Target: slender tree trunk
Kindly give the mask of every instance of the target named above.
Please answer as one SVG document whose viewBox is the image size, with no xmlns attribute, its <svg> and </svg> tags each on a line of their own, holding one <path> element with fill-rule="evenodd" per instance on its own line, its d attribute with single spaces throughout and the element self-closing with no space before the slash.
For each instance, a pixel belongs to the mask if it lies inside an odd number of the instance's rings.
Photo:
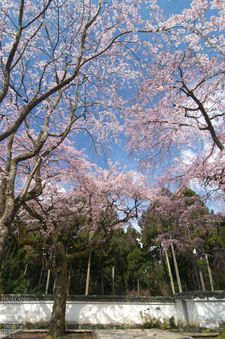
<svg viewBox="0 0 225 339">
<path fill-rule="evenodd" d="M 46 284 L 45 294 L 48 294 L 49 285 L 50 277 L 51 272 L 49 268 L 48 270 Z"/>
<path fill-rule="evenodd" d="M 20 207 L 20 202 L 15 199 L 15 179 L 17 172 L 17 162 L 12 160 L 12 149 L 14 134 L 12 134 L 9 138 L 7 147 L 8 151 L 5 172 L 5 176 L 1 179 L 0 190 L 0 274 L 1 276 L 2 266 L 4 260 L 6 248 L 10 231 L 11 225 Z"/>
<path fill-rule="evenodd" d="M 193 271 L 192 273 L 192 277 L 194 286 L 194 290 L 197 290 L 196 281 L 195 273 Z"/>
<path fill-rule="evenodd" d="M 91 258 L 91 252 L 89 255 L 88 261 L 87 276 L 86 282 L 85 295 L 88 295 L 89 291 L 89 288 L 90 274 Z"/>
<path fill-rule="evenodd" d="M 113 260 L 112 274 L 112 295 L 115 295 L 115 267 L 114 262 Z"/>
<path fill-rule="evenodd" d="M 122 285 L 121 290 L 124 295 L 124 293 L 125 289 L 126 291 L 125 284 L 124 274 L 122 272 L 121 279 L 122 277 L 121 281 L 122 279 Z"/>
<path fill-rule="evenodd" d="M 42 267 L 39 279 L 38 286 L 42 285 L 41 284 L 42 277 L 43 273 L 43 267 Z"/>
<path fill-rule="evenodd" d="M 3 178 L 1 182 L 0 189 L 0 243 L 0 275 L 2 271 L 3 260 L 4 261 L 7 243 L 11 225 L 13 219 L 14 213 L 13 214 L 15 202 L 14 194 L 13 190 L 14 190 L 13 177 L 12 179 L 12 183 L 11 187 L 10 194 L 6 194 L 7 187 L 9 190 L 9 186 L 7 184 L 7 179 Z M 7 171 L 9 171 L 9 167 L 8 166 Z M 8 200 L 7 198 L 8 195 Z"/>
<path fill-rule="evenodd" d="M 67 295 L 71 294 L 70 293 L 70 284 L 71 280 L 72 266 L 72 262 L 70 262 L 69 269 L 68 277 L 67 288 Z"/>
<path fill-rule="evenodd" d="M 198 289 L 199 290 L 201 290 L 200 282 L 198 272 L 196 261 L 194 256 L 193 261 L 194 266 L 196 281 L 197 281 Z"/>
<path fill-rule="evenodd" d="M 10 213 L 10 211 L 8 212 L 9 216 L 7 217 L 7 213 L 5 213 L 6 215 L 3 216 L 0 221 L 0 275 L 2 271 L 2 267 L 6 251 L 8 240 L 11 224 L 14 218 L 14 213 Z"/>
<path fill-rule="evenodd" d="M 58 240 L 57 243 L 56 266 L 54 270 L 56 282 L 55 291 L 55 298 L 50 323 L 49 329 L 48 336 L 57 337 L 63 336 L 65 332 L 65 313 L 66 309 L 67 289 L 67 273 L 68 261 L 65 253 L 65 249 L 63 245 L 61 240 Z"/>
<path fill-rule="evenodd" d="M 24 278 L 25 278 L 27 272 L 28 266 L 28 265 L 27 263 L 24 271 L 23 279 Z"/>
<path fill-rule="evenodd" d="M 180 278 L 179 271 L 176 258 L 174 248 L 173 243 L 171 243 L 171 247 L 173 258 L 175 269 L 177 280 L 179 292 L 180 294 L 182 291 L 181 281 Z"/>
<path fill-rule="evenodd" d="M 96 286 L 96 280 L 93 280 L 92 283 L 92 292 L 94 293 Z"/>
<path fill-rule="evenodd" d="M 213 281 L 211 269 L 209 264 L 208 257 L 207 253 L 205 253 L 205 257 L 207 265 L 208 272 L 210 281 L 211 290 L 214 291 Z"/>
<path fill-rule="evenodd" d="M 137 280 L 137 285 L 138 295 L 140 295 L 140 282 L 138 278 Z"/>
<path fill-rule="evenodd" d="M 101 271 L 101 294 L 104 295 L 104 271 L 103 262 L 103 258 L 102 256 Z"/>
<path fill-rule="evenodd" d="M 205 291 L 206 290 L 205 287 L 203 275 L 201 268 L 199 268 L 199 274 L 202 288 L 202 291 Z"/>
<path fill-rule="evenodd" d="M 172 289 L 170 289 L 170 279 L 169 274 L 167 270 L 166 261 L 165 263 L 165 258 L 162 254 L 161 257 L 161 258 L 163 265 L 163 266 L 165 273 L 165 282 L 167 286 L 168 286 L 172 293 Z"/>
<path fill-rule="evenodd" d="M 53 289 L 53 295 L 55 295 L 56 287 L 56 277 L 54 278 Z"/>
<path fill-rule="evenodd" d="M 167 251 L 166 247 L 164 247 L 164 248 L 166 259 L 168 269 L 170 280 L 172 292 L 172 294 L 175 294 L 175 290 L 173 278 L 170 264 Z"/>
<path fill-rule="evenodd" d="M 80 282 L 83 281 L 82 274 L 83 273 L 81 267 L 79 267 L 79 276 L 78 278 L 78 274 L 76 269 L 76 274 L 75 278 L 78 282 L 79 289 L 78 291 L 79 293 L 83 293 L 83 283 Z"/>
</svg>

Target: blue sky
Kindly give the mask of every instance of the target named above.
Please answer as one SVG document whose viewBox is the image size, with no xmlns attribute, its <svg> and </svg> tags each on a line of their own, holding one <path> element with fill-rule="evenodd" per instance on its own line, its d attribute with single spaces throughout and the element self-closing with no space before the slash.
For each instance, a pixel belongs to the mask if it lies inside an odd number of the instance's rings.
<svg viewBox="0 0 225 339">
<path fill-rule="evenodd" d="M 168 15 L 182 13 L 182 10 L 185 8 L 189 8 L 192 1 L 188 0 L 158 0 L 157 5 L 164 10 L 165 17 L 166 16 L 170 16 Z"/>
<path fill-rule="evenodd" d="M 119 145 L 113 142 L 110 144 L 111 148 L 109 151 L 108 155 L 103 153 L 101 155 L 97 155 L 95 151 L 93 146 L 93 142 L 91 141 L 90 137 L 85 137 L 82 132 L 82 137 L 77 138 L 77 145 L 79 149 L 85 148 L 85 152 L 88 156 L 90 161 L 96 163 L 102 167 L 107 167 L 107 157 L 113 162 L 119 161 L 122 166 L 126 165 L 128 170 L 136 170 L 136 165 L 134 157 L 129 157 L 128 153 L 124 151 L 126 143 L 126 138 L 121 134 L 121 144 Z M 158 0 L 157 5 L 163 9 L 166 17 L 168 17 L 173 14 L 182 13 L 184 8 L 190 8 L 191 0 Z M 124 93 L 124 96 L 128 99 L 127 93 Z M 146 17 L 148 17 L 148 13 L 146 13 Z"/>
<path fill-rule="evenodd" d="M 97 164 L 103 168 L 107 168 L 107 159 L 110 159 L 113 163 L 117 161 L 120 163 L 122 168 L 125 166 L 127 167 L 127 170 L 131 170 L 135 171 L 137 166 L 135 161 L 135 157 L 130 157 L 128 153 L 125 152 L 126 138 L 121 134 L 121 141 L 120 145 L 113 142 L 110 143 L 111 149 L 100 155 L 97 155 L 93 147 L 93 144 L 90 138 L 82 136 L 82 138 L 78 138 L 77 143 L 79 149 L 86 148 L 84 153 L 88 155 L 90 161 Z M 181 13 L 186 8 L 190 8 L 192 1 L 190 0 L 158 0 L 157 4 L 164 10 L 164 14 L 166 18 L 173 14 L 177 14 Z M 132 95 L 131 91 L 130 94 L 124 92 L 124 97 L 129 100 L 129 95 L 133 96 Z M 209 204 L 210 209 L 218 210 L 216 206 Z M 148 13 L 146 13 L 146 18 L 148 17 Z M 199 194 L 203 193 L 199 191 Z M 156 171 L 154 174 L 157 175 Z M 191 188 L 194 189 L 194 187 Z"/>
</svg>

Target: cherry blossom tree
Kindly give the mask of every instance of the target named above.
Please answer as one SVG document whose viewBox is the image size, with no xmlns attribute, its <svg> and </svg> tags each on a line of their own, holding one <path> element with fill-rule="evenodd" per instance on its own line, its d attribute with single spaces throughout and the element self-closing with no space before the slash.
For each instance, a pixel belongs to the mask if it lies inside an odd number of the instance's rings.
<svg viewBox="0 0 225 339">
<path fill-rule="evenodd" d="M 158 170 L 158 175 L 164 184 L 177 181 L 187 186 L 191 182 L 196 184 L 205 185 L 211 190 L 219 192 L 224 191 L 224 151 L 225 141 L 224 137 L 225 97 L 224 87 L 225 83 L 224 67 L 225 63 L 225 49 L 224 38 L 225 18 L 224 1 L 193 0 L 190 8 L 184 10 L 182 14 L 174 15 L 160 24 L 162 30 L 156 34 L 155 40 L 146 41 L 150 52 L 146 57 L 147 69 L 140 84 L 139 92 L 133 101 L 129 111 L 126 111 L 127 136 L 129 136 L 128 149 L 134 153 L 139 153 L 140 165 L 144 168 Z"/>
<path fill-rule="evenodd" d="M 45 182 L 42 194 L 37 198 L 25 203 L 17 218 L 20 222 L 19 235 L 16 231 L 16 238 L 21 244 L 25 244 L 27 249 L 31 253 L 42 248 L 49 266 L 56 280 L 54 305 L 48 334 L 57 337 L 63 335 L 65 328 L 65 316 L 67 292 L 67 277 L 68 263 L 89 253 L 104 246 L 112 237 L 116 229 L 120 228 L 132 218 L 136 217 L 142 202 L 150 198 L 143 177 L 135 178 L 134 173 L 122 171 L 115 165 L 109 164 L 110 170 L 103 170 L 88 162 L 81 153 L 70 147 L 60 145 L 55 153 L 64 152 L 64 164 L 58 160 L 58 164 L 52 165 L 47 169 L 46 178 L 42 178 Z M 57 159 L 61 159 L 58 154 Z"/>
<path fill-rule="evenodd" d="M 0 75 L 1 79 L 0 92 L 0 114 L 1 120 L 0 141 L 1 155 L 0 166 L 1 174 L 0 197 L 0 267 L 3 259 L 11 223 L 22 205 L 42 194 L 42 169 L 47 167 L 54 150 L 70 135 L 70 141 L 75 140 L 79 131 L 89 134 L 95 141 L 95 146 L 104 141 L 110 142 L 112 137 L 117 138 L 121 130 L 120 121 L 116 114 L 124 105 L 123 97 L 119 95 L 124 88 L 131 90 L 134 83 L 139 76 L 140 60 L 137 53 L 142 43 L 139 34 L 152 31 L 156 27 L 153 22 L 157 17 L 157 9 L 154 5 L 155 1 L 150 1 L 149 8 L 150 18 L 146 21 L 142 20 L 140 13 L 142 4 L 146 7 L 143 0 L 131 1 L 125 0 L 121 3 L 113 0 L 92 2 L 84 0 L 39 0 L 2 1 L 0 12 Z"/>
<path fill-rule="evenodd" d="M 168 249 L 171 249 L 179 288 L 179 292 L 183 292 L 180 280 L 180 276 L 176 258 L 176 254 L 183 255 L 188 255 L 193 261 L 196 268 L 195 259 L 197 258 L 202 259 L 199 261 L 206 261 L 209 273 L 211 275 L 208 259 L 209 254 L 210 260 L 216 262 L 220 256 L 216 253 L 218 241 L 215 237 L 215 234 L 219 234 L 218 230 L 220 226 L 224 221 L 224 217 L 221 213 L 211 214 L 198 194 L 187 188 L 181 188 L 174 193 L 164 190 L 154 198 L 152 199 L 149 207 L 142 217 L 139 224 L 141 228 L 142 238 L 145 245 L 148 241 L 154 237 L 156 246 L 160 245 L 163 254 L 168 258 Z M 173 293 L 176 293 L 173 284 L 173 278 L 170 272 L 169 264 L 167 259 L 167 262 Z M 200 278 L 202 278 L 201 270 L 199 270 Z M 221 246 L 221 252 L 223 252 L 223 246 Z M 212 285 L 210 280 L 211 287 Z"/>
</svg>

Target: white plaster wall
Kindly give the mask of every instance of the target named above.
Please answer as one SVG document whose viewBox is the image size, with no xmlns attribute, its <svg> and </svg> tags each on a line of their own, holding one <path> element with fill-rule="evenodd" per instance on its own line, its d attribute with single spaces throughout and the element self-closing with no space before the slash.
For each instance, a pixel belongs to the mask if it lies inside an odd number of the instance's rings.
<svg viewBox="0 0 225 339">
<path fill-rule="evenodd" d="M 66 321 L 81 324 L 90 324 L 94 325 L 101 324 L 107 325 L 108 324 L 127 324 L 131 325 L 136 324 L 141 324 L 146 321 L 149 317 L 158 319 L 162 321 L 165 319 L 169 320 L 170 317 L 174 317 L 176 323 L 177 319 L 176 304 L 172 302 L 170 303 L 150 303 L 108 302 L 84 302 L 68 301 L 66 308 Z M 5 324 L 7 321 L 13 323 L 34 322 L 32 323 L 49 321 L 50 319 L 53 305 L 53 301 L 32 301 L 10 302 L 0 302 L 0 323 Z"/>
<path fill-rule="evenodd" d="M 196 309 L 197 309 L 198 318 L 198 322 L 201 327 L 218 327 L 221 323 L 225 323 L 225 300 L 195 300 Z"/>
<path fill-rule="evenodd" d="M 12 302 L 4 301 L 0 303 L 0 323 L 4 323 L 8 322 L 15 323 L 32 322 L 33 323 L 40 322 L 44 322 L 50 320 L 53 305 L 53 301 L 20 301 Z"/>
<path fill-rule="evenodd" d="M 146 321 L 149 317 L 158 319 L 162 321 L 165 319 L 169 320 L 169 318 L 173 316 L 176 322 L 177 318 L 176 306 L 175 303 L 127 303 L 129 302 L 124 303 L 120 302 L 120 303 L 113 302 L 109 303 L 105 302 L 99 303 L 98 302 L 82 303 L 73 301 L 67 303 L 66 321 L 78 322 L 80 324 L 127 324 L 131 325 L 136 324 L 141 324 Z"/>
<path fill-rule="evenodd" d="M 189 325 L 195 327 L 199 326 L 198 315 L 196 304 L 195 300 L 185 300 L 186 304 L 188 317 L 188 321 Z"/>
<path fill-rule="evenodd" d="M 177 300 L 175 302 L 109 302 L 68 301 L 66 309 L 66 321 L 78 324 L 104 325 L 115 324 L 125 324 L 130 325 L 141 324 L 148 320 L 148 317 L 158 319 L 162 321 L 174 317 L 175 322 L 185 326 L 187 323 L 191 326 L 210 327 L 218 327 L 220 323 L 225 323 L 225 299 L 221 300 L 211 300 L 187 299 L 185 300 Z M 50 321 L 53 304 L 53 301 L 0 301 L 0 324 L 32 322 L 33 323 Z"/>
<path fill-rule="evenodd" d="M 186 301 L 184 300 L 176 300 L 177 319 L 177 323 L 182 326 L 187 326 L 189 325 L 188 316 Z"/>
</svg>

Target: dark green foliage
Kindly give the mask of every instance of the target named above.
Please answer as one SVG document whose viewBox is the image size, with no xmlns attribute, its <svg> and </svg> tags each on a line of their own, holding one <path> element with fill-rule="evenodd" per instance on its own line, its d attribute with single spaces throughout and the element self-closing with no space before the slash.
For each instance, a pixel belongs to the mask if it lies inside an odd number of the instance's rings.
<svg viewBox="0 0 225 339">
<path fill-rule="evenodd" d="M 137 294 L 138 284 L 140 288 L 140 295 L 171 295 L 169 276 L 162 245 L 156 240 L 162 233 L 167 234 L 169 225 L 165 222 L 160 233 L 157 227 L 157 217 L 153 212 L 157 204 L 152 204 L 143 214 L 139 223 L 140 232 L 128 226 L 126 232 L 122 229 L 114 233 L 110 241 L 92 251 L 89 295 L 109 295 L 113 293 L 112 271 L 113 267 L 115 272 L 114 285 L 114 293 L 118 295 L 131 294 Z M 196 238 L 201 238 L 201 246 L 197 247 L 195 255 L 192 247 L 183 247 L 179 244 L 174 244 L 179 271 L 182 283 L 183 291 L 199 290 L 199 279 L 196 275 L 196 266 L 199 275 L 199 268 L 203 274 L 206 290 L 211 288 L 204 254 L 207 253 L 209 262 L 212 272 L 215 290 L 225 289 L 225 223 L 221 217 L 220 222 L 215 221 L 210 228 L 202 227 L 193 221 L 190 238 L 185 239 L 186 244 Z M 44 294 L 46 287 L 49 254 L 48 249 L 51 245 L 50 238 L 45 244 L 45 249 L 43 250 L 38 232 L 26 238 L 25 245 L 19 245 L 18 239 L 11 238 L 8 244 L 8 248 L 1 280 L 2 286 L 2 293 L 25 293 Z M 70 286 L 69 295 L 85 295 L 85 290 L 88 259 L 88 251 L 82 252 L 89 236 L 83 232 L 77 237 L 82 220 L 74 220 L 74 227 L 70 237 L 61 233 L 64 239 L 66 253 L 71 256 Z M 187 208 L 192 206 L 195 197 L 199 198 L 193 191 L 186 189 L 183 194 Z M 176 291 L 178 290 L 175 275 L 175 271 L 170 249 L 168 249 L 168 254 Z M 209 212 L 201 201 L 199 214 L 201 218 Z M 51 273 L 48 293 L 53 294 L 54 279 L 52 271 Z M 176 201 L 182 198 L 167 192 L 166 196 Z M 171 231 L 174 237 L 180 234 Z M 17 227 L 21 228 L 19 224 L 17 219 Z M 96 242 L 102 239 L 96 237 Z M 211 214 L 213 218 L 217 215 Z M 195 215 L 193 220 L 197 220 Z"/>
<path fill-rule="evenodd" d="M 173 329 L 177 328 L 177 324 L 176 326 L 174 317 L 170 317 L 172 318 L 169 318 L 169 325 L 171 329 Z"/>
<path fill-rule="evenodd" d="M 17 246 L 12 246 L 14 247 L 8 249 L 8 253 L 5 260 L 4 267 L 2 275 L 2 293 L 16 293 L 15 290 L 16 289 L 20 291 L 20 293 L 26 293 L 26 287 L 27 283 L 23 276 L 25 267 L 24 262 L 24 258 L 21 257 L 25 257 L 22 249 L 19 249 L 15 247 Z"/>
<path fill-rule="evenodd" d="M 17 294 L 32 293 L 32 287 L 36 286 L 38 281 L 38 277 L 40 273 L 40 267 L 36 266 L 30 262 L 29 257 L 26 251 L 22 248 L 17 245 L 11 244 L 8 250 L 7 255 L 5 259 L 4 266 L 2 274 L 2 294 Z"/>
<path fill-rule="evenodd" d="M 161 327 L 161 324 L 159 320 L 155 318 L 149 318 L 149 320 L 144 323 L 143 326 L 144 329 L 159 328 Z"/>
</svg>

